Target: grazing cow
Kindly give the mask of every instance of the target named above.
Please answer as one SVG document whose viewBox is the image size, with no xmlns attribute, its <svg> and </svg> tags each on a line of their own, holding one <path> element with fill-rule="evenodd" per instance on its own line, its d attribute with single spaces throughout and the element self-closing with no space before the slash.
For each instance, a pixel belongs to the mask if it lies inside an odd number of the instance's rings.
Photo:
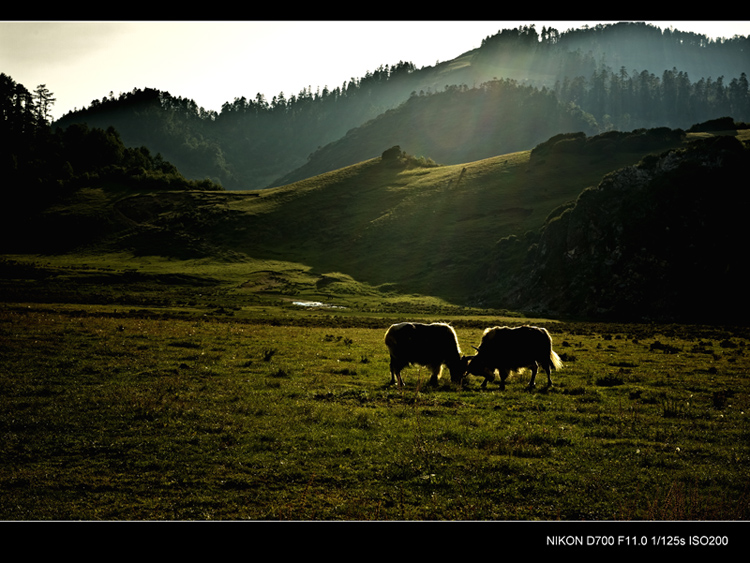
<svg viewBox="0 0 750 563">
<path fill-rule="evenodd" d="M 408 364 L 418 364 L 428 367 L 431 372 L 430 384 L 436 386 L 442 369 L 442 365 L 446 365 L 450 372 L 452 382 L 461 383 L 466 367 L 466 360 L 462 357 L 456 334 L 452 327 L 444 323 L 425 324 L 404 322 L 392 325 L 385 334 L 385 343 L 390 353 L 390 362 L 391 384 L 398 382 L 398 388 L 404 387 L 401 372 Z"/>
<path fill-rule="evenodd" d="M 524 368 L 532 369 L 529 388 L 535 387 L 535 379 L 539 366 L 546 372 L 548 379 L 547 386 L 552 386 L 551 371 L 553 367 L 558 370 L 564 367 L 559 357 L 552 349 L 552 341 L 547 329 L 529 326 L 522 326 L 517 328 L 501 327 L 488 328 L 484 331 L 480 345 L 475 356 L 468 357 L 467 373 L 486 377 L 481 387 L 486 388 L 487 383 L 495 379 L 495 370 L 499 371 L 501 379 L 500 386 L 504 388 L 505 381 L 510 372 L 518 371 Z"/>
</svg>

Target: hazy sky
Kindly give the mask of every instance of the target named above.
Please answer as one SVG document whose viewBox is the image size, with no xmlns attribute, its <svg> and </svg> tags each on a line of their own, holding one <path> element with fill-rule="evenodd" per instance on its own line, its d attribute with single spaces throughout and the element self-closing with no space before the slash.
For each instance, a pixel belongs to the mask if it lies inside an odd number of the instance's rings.
<svg viewBox="0 0 750 563">
<path fill-rule="evenodd" d="M 359 78 L 381 66 L 407 60 L 420 68 L 453 58 L 480 45 L 483 39 L 503 29 L 534 24 L 539 32 L 546 25 L 564 31 L 570 28 L 615 21 L 526 21 L 182 21 L 178 22 L 118 21 L 85 22 L 65 21 L 0 21 L 0 71 L 31 90 L 44 83 L 57 99 L 51 113 L 57 119 L 70 110 L 90 105 L 91 100 L 140 88 L 156 88 L 177 96 L 192 99 L 202 108 L 220 111 L 223 103 L 242 96 L 253 98 L 261 92 L 269 101 L 282 90 L 287 97 L 309 86 L 334 88 L 353 78 Z M 700 33 L 710 37 L 750 36 L 750 21 L 648 21 L 656 26 Z"/>
</svg>

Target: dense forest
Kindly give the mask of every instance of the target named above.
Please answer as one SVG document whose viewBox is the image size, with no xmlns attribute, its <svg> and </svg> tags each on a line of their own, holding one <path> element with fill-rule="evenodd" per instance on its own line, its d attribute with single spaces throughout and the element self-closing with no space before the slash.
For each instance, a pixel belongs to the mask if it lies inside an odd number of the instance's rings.
<svg viewBox="0 0 750 563">
<path fill-rule="evenodd" d="M 153 155 L 147 146 L 132 148 L 126 147 L 117 131 L 111 126 L 104 129 L 90 128 L 85 124 L 72 124 L 66 128 L 51 128 L 49 121 L 50 109 L 55 100 L 45 85 L 39 85 L 33 93 L 4 74 L 0 74 L 0 142 L 3 148 L 0 169 L 8 187 L 36 186 L 35 200 L 45 193 L 63 194 L 91 184 L 118 183 L 123 187 L 150 189 L 177 189 L 182 188 L 221 189 L 209 181 L 190 181 L 185 179 L 175 166 L 163 158 L 161 154 Z"/>
<path fill-rule="evenodd" d="M 559 99 L 586 108 L 596 119 L 601 130 L 623 130 L 651 126 L 657 123 L 663 126 L 684 128 L 694 123 L 724 115 L 734 115 L 746 117 L 750 115 L 750 97 L 748 79 L 744 72 L 726 84 L 721 76 L 714 80 L 709 77 L 691 83 L 687 73 L 674 68 L 665 71 L 659 76 L 645 70 L 630 76 L 624 66 L 617 72 L 606 70 L 594 71 L 588 80 L 579 77 L 572 80 L 566 79 L 556 85 L 556 93 Z"/>
<path fill-rule="evenodd" d="M 91 128 L 85 124 L 72 124 L 65 129 L 50 127 L 50 109 L 55 100 L 52 93 L 42 84 L 32 92 L 6 75 L 0 73 L 0 175 L 3 179 L 4 191 L 4 202 L 0 216 L 3 225 L 1 233 L 4 239 L 15 239 L 35 236 L 32 232 L 33 218 L 43 209 L 85 188 L 92 187 L 125 190 L 183 190 L 187 189 L 220 190 L 220 186 L 208 180 L 187 180 L 173 164 L 144 146 L 133 148 L 126 147 L 118 132 L 111 125 L 105 129 Z"/>
<path fill-rule="evenodd" d="M 502 30 L 495 35 L 484 39 L 481 47 L 472 55 L 475 66 L 504 69 L 518 79 L 520 70 L 526 71 L 526 77 L 539 86 L 548 86 L 565 77 L 588 77 L 601 68 L 636 70 L 647 70 L 660 74 L 662 70 L 676 67 L 694 77 L 736 76 L 747 68 L 748 49 L 750 38 L 737 36 L 730 38 L 711 39 L 703 35 L 671 29 L 661 29 L 653 25 L 637 22 L 622 22 L 571 29 L 562 33 L 553 28 L 543 28 L 539 33 L 534 25 Z"/>
<path fill-rule="evenodd" d="M 545 136 L 513 140 L 503 116 L 514 111 L 501 105 L 518 105 L 518 98 L 498 102 L 499 117 L 486 113 L 474 122 L 477 134 L 467 136 L 456 155 L 428 154 L 397 136 L 434 134 L 436 110 L 442 114 L 466 112 L 497 80 L 523 88 L 530 98 L 552 98 L 569 113 L 577 113 L 587 121 L 586 133 L 659 127 L 688 127 L 694 123 L 729 115 L 740 121 L 750 121 L 750 95 L 748 85 L 750 39 L 743 37 L 714 41 L 701 36 L 632 22 L 559 32 L 544 27 L 540 33 L 532 26 L 502 31 L 484 40 L 481 47 L 447 62 L 419 69 L 407 61 L 381 67 L 335 87 L 303 87 L 297 95 L 281 92 L 268 101 L 261 93 L 253 97 L 238 96 L 224 104 L 220 112 L 204 110 L 192 101 L 153 89 L 135 90 L 94 100 L 89 107 L 67 114 L 54 124 L 63 128 L 77 122 L 104 129 L 113 125 L 127 146 L 148 146 L 176 165 L 187 178 L 212 180 L 228 189 L 257 189 L 277 184 L 303 166 L 320 171 L 320 163 L 310 167 L 308 162 L 323 155 L 314 153 L 348 135 L 365 135 L 356 131 L 385 113 L 406 104 L 412 121 L 424 129 L 394 129 L 386 143 L 370 142 L 366 159 L 397 143 L 410 153 L 420 154 L 445 164 L 461 162 L 462 154 L 474 154 L 490 133 L 496 138 L 506 135 L 511 150 L 530 149 Z M 517 117 L 537 121 L 545 116 L 530 114 Z M 333 166 L 343 160 L 326 156 Z"/>
</svg>

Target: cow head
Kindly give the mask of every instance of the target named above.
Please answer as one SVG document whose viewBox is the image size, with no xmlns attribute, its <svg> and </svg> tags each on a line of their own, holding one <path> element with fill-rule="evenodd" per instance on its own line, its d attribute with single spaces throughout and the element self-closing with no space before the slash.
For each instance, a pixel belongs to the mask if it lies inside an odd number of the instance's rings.
<svg viewBox="0 0 750 563">
<path fill-rule="evenodd" d="M 467 372 L 467 367 L 469 363 L 474 356 L 461 356 L 460 360 L 453 365 L 449 366 L 449 370 L 451 375 L 451 381 L 454 383 L 461 383 L 463 380 Z"/>
<path fill-rule="evenodd" d="M 473 375 L 482 376 L 489 378 L 494 375 L 494 367 L 492 367 L 487 363 L 484 355 L 479 348 L 474 347 L 478 354 L 471 356 L 466 356 L 465 374 L 469 374 Z"/>
</svg>

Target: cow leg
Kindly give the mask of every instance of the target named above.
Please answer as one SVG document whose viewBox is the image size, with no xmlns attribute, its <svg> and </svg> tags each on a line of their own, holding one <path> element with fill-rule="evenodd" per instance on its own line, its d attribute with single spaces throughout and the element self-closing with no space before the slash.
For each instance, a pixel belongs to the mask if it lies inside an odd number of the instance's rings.
<svg viewBox="0 0 750 563">
<path fill-rule="evenodd" d="M 390 365 L 390 369 L 391 379 L 390 383 L 393 384 L 397 383 L 399 388 L 403 388 L 403 381 L 400 373 L 405 366 L 401 362 L 391 359 Z"/>
<path fill-rule="evenodd" d="M 537 366 L 536 362 L 530 366 L 531 370 L 531 378 L 529 383 L 528 388 L 531 389 L 535 387 L 535 378 L 537 374 L 538 368 L 538 364 Z"/>
<path fill-rule="evenodd" d="M 396 375 L 397 383 L 397 387 L 400 389 L 404 387 L 404 384 L 401 376 L 398 372 L 394 375 Z M 392 379 L 391 383 L 395 383 L 396 382 L 392 377 Z"/>
<path fill-rule="evenodd" d="M 397 384 L 398 387 L 401 388 L 405 385 L 403 385 L 403 381 L 402 379 L 399 371 L 393 372 L 395 371 L 391 371 L 391 379 L 390 384 Z"/>
<path fill-rule="evenodd" d="M 505 382 L 508 377 L 510 372 L 506 370 L 500 370 L 500 378 L 501 376 L 500 386 L 501 390 L 505 390 Z"/>
<path fill-rule="evenodd" d="M 431 373 L 431 377 L 428 383 L 432 386 L 438 386 L 438 382 L 439 376 L 441 369 L 441 365 L 433 365 L 429 367 Z"/>
<path fill-rule="evenodd" d="M 397 377 L 397 368 L 396 368 L 394 360 L 391 358 L 390 364 L 389 369 L 390 367 L 390 374 L 391 378 L 390 383 L 392 384 L 396 383 Z M 400 374 L 399 377 L 400 379 Z"/>
<path fill-rule="evenodd" d="M 481 385 L 481 389 L 486 389 L 488 381 L 489 382 L 494 381 L 495 377 L 495 372 L 493 369 L 490 373 L 490 371 L 491 370 L 487 369 L 484 376 L 485 378 L 482 384 Z"/>
<path fill-rule="evenodd" d="M 543 366 L 547 375 L 547 387 L 551 387 L 552 386 L 551 373 L 551 365 L 552 364 L 548 363 Z"/>
</svg>

